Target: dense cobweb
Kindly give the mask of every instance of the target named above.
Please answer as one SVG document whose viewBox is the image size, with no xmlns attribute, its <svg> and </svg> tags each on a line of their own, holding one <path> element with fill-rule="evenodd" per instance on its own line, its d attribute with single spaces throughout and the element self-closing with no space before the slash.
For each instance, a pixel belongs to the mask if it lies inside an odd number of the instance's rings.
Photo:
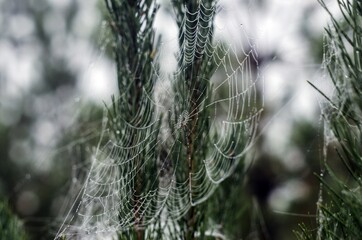
<svg viewBox="0 0 362 240">
<path fill-rule="evenodd" d="M 59 231 L 56 238 L 66 235 L 70 238 L 96 238 L 102 236 L 109 236 L 135 227 L 144 228 L 151 227 L 156 218 L 168 218 L 176 220 L 184 216 L 190 208 L 207 200 L 219 183 L 231 174 L 254 142 L 260 117 L 263 107 L 263 102 L 260 92 L 262 88 L 262 80 L 259 74 L 256 50 L 242 27 L 237 28 L 242 37 L 231 44 L 214 37 L 215 27 L 219 31 L 227 33 L 227 26 L 212 25 L 215 15 L 222 10 L 219 5 L 205 6 L 201 2 L 199 8 L 193 13 L 186 8 L 185 15 L 179 23 L 180 33 L 178 38 L 161 42 L 157 55 L 162 56 L 168 44 L 181 43 L 176 54 L 176 70 L 171 73 L 162 72 L 163 61 L 156 64 L 157 56 L 154 64 L 153 75 L 148 77 L 156 82 L 151 90 L 145 89 L 141 104 L 133 122 L 128 122 L 120 117 L 110 114 L 104 119 L 111 124 L 104 124 L 100 143 L 91 156 L 91 165 L 81 190 Z M 202 68 L 196 76 L 190 76 L 198 80 L 191 81 L 189 73 L 194 65 Z M 107 126 L 117 126 L 118 131 L 112 132 Z M 124 101 L 121 94 L 118 101 Z M 191 83 L 192 93 L 188 92 Z M 198 60 L 203 63 L 197 66 Z M 190 142 L 195 138 L 198 142 Z M 147 179 L 140 182 L 139 178 Z M 193 128 L 197 125 L 198 130 Z"/>
</svg>

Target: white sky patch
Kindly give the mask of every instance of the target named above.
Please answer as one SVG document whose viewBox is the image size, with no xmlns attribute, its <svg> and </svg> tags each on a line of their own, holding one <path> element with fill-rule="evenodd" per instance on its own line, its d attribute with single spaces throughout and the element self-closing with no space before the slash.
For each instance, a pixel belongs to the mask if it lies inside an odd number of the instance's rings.
<svg viewBox="0 0 362 240">
<path fill-rule="evenodd" d="M 18 14 L 16 15 L 12 15 L 9 20 L 8 30 L 11 35 L 15 38 L 19 40 L 29 37 L 30 35 L 34 33 L 35 27 L 34 28 L 34 23 L 30 17 L 26 15 L 22 14 Z"/>
<path fill-rule="evenodd" d="M 55 35 L 64 34 L 66 25 L 64 17 L 62 13 L 54 9 L 54 10 L 46 12 L 46 14 L 44 17 L 44 27 L 47 33 L 51 36 Z"/>
<path fill-rule="evenodd" d="M 289 112 L 289 118 L 298 120 L 299 119 L 312 120 L 316 118 L 315 114 L 318 106 L 315 90 L 309 85 L 307 81 L 312 78 L 317 78 L 322 77 L 317 73 L 313 72 L 313 68 L 308 70 L 300 63 L 293 64 L 289 63 L 273 63 L 266 67 L 264 74 L 265 74 L 265 97 L 267 105 L 272 107 L 281 109 L 285 108 L 283 111 Z"/>
<path fill-rule="evenodd" d="M 290 137 L 292 126 L 291 120 L 284 117 L 279 117 L 278 115 L 278 119 L 271 122 L 270 127 L 269 125 L 268 130 L 265 134 L 266 141 L 266 152 L 274 153 L 275 154 L 279 156 L 283 156 L 284 153 L 285 155 L 285 147 L 288 144 Z"/>
<path fill-rule="evenodd" d="M 255 31 L 253 31 L 255 24 L 251 21 L 250 15 L 249 8 L 240 5 L 238 1 L 228 0 L 219 1 L 220 7 L 215 17 L 214 23 L 214 27 L 215 39 L 218 40 L 224 41 L 232 46 L 238 46 L 238 49 L 234 49 L 237 51 L 244 52 L 244 53 L 249 51 L 251 47 L 250 44 L 255 45 L 256 43 L 256 39 Z"/>
<path fill-rule="evenodd" d="M 111 94 L 117 94 L 118 88 L 116 82 L 116 73 L 115 64 L 106 59 L 102 59 L 93 63 L 92 64 L 89 69 L 82 74 L 81 75 L 78 83 L 78 87 L 80 91 L 82 96 L 99 104 L 103 104 L 103 102 L 109 103 L 111 99 Z"/>
<path fill-rule="evenodd" d="M 297 119 L 305 119 L 307 120 L 314 119 L 317 107 L 316 102 L 317 104 L 317 99 L 314 92 L 312 91 L 315 91 L 305 80 L 305 82 L 301 82 L 298 87 L 296 98 L 294 102 L 294 104 L 292 104 L 291 111 L 292 115 Z"/>
<path fill-rule="evenodd" d="M 8 40 L 0 40 L 0 88 L 0 120 L 3 124 L 8 125 L 16 124 L 20 116 L 21 110 L 19 107 L 23 96 L 28 93 L 38 79 L 37 64 L 36 60 L 38 55 L 38 49 L 36 45 L 30 45 L 33 47 L 14 47 Z"/>
<path fill-rule="evenodd" d="M 75 72 L 81 73 L 82 72 L 88 71 L 88 67 L 89 69 L 94 63 L 95 62 L 99 61 L 100 51 L 92 46 L 89 41 L 83 40 L 81 39 L 69 38 L 69 43 L 67 46 L 66 54 L 69 61 L 68 64 L 69 68 Z"/>
<path fill-rule="evenodd" d="M 32 172 L 34 172 L 38 174 L 44 174 L 48 173 L 53 169 L 57 162 L 53 161 L 53 156 L 54 152 L 53 149 L 49 146 L 39 146 L 34 150 L 32 150 L 32 154 L 33 158 L 31 160 L 31 164 Z"/>
<path fill-rule="evenodd" d="M 285 94 L 285 90 L 287 87 L 288 83 L 285 78 L 289 75 L 286 71 L 284 66 L 279 63 L 275 63 L 268 65 L 264 72 L 265 80 L 265 88 L 264 92 L 265 94 L 264 96 L 266 100 L 267 98 L 267 104 L 270 105 L 274 106 L 276 105 L 280 105 L 283 100 L 283 98 Z"/>
<path fill-rule="evenodd" d="M 292 202 L 298 199 L 300 199 L 308 196 L 309 190 L 307 185 L 301 181 L 297 180 L 290 180 L 283 185 L 274 190 L 269 198 L 269 203 L 271 207 L 274 211 L 281 211 L 283 212 L 288 210 Z"/>
<path fill-rule="evenodd" d="M 59 139 L 55 136 L 57 135 L 57 130 L 56 132 L 57 127 L 56 124 L 46 120 L 39 120 L 41 121 L 37 121 L 33 129 L 34 133 L 32 134 L 34 137 L 37 144 L 45 146 L 50 146 L 55 144 L 57 142 L 54 140 Z"/>
<path fill-rule="evenodd" d="M 73 27 L 73 32 L 78 36 L 87 38 L 91 35 L 93 31 L 95 26 L 99 25 L 100 21 L 101 23 L 101 18 L 99 9 L 95 7 L 95 3 L 98 1 L 91 0 L 87 0 L 87 4 L 81 4 L 82 6 L 79 10 L 78 14 L 75 17 L 74 23 L 72 27 Z"/>
<path fill-rule="evenodd" d="M 296 172 L 301 170 L 306 166 L 305 157 L 304 155 L 298 148 L 290 147 L 289 151 L 287 151 L 286 155 L 285 153 L 283 158 L 280 158 L 281 162 L 283 163 L 285 168 L 292 172 Z"/>
<path fill-rule="evenodd" d="M 159 46 L 159 60 L 161 64 L 161 70 L 166 73 L 171 73 L 175 71 L 177 66 L 177 62 L 175 56 L 178 50 L 178 28 L 176 23 L 172 16 L 165 9 L 161 7 L 156 16 L 154 21 L 154 25 L 156 36 L 162 37 L 160 42 L 161 46 Z"/>
</svg>

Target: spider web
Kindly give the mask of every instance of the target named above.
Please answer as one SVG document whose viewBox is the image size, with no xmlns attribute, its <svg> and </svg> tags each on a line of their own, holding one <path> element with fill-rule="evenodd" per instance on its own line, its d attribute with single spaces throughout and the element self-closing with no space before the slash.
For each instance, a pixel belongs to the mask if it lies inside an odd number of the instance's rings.
<svg viewBox="0 0 362 240">
<path fill-rule="evenodd" d="M 144 87 L 139 109 L 131 122 L 125 120 L 114 106 L 118 104 L 127 104 L 127 93 L 122 94 L 110 109 L 99 145 L 91 156 L 92 163 L 78 199 L 73 205 L 56 237 L 67 236 L 71 238 L 88 239 L 107 236 L 112 236 L 135 227 L 148 229 L 158 218 L 176 220 L 182 218 L 193 207 L 207 200 L 220 182 L 231 174 L 253 144 L 263 106 L 259 88 L 262 83 L 258 70 L 257 54 L 242 27 L 237 28 L 245 39 L 240 39 L 235 46 L 214 38 L 214 28 L 219 26 L 212 24 L 217 13 L 221 11 L 220 5 L 206 6 L 202 1 L 196 11 L 191 11 L 185 5 L 184 16 L 177 22 L 181 32 L 176 40 L 180 45 L 176 55 L 177 67 L 173 74 L 164 74 L 158 64 L 155 57 L 152 76 L 148 79 L 156 86 Z M 166 45 L 173 42 L 163 42 L 157 56 L 165 54 Z M 226 27 L 218 30 L 227 32 Z"/>
</svg>

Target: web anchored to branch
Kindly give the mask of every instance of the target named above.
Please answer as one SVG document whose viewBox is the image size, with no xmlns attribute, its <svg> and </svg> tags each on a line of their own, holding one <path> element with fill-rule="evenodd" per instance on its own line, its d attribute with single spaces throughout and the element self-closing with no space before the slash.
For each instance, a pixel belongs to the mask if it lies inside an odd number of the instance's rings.
<svg viewBox="0 0 362 240">
<path fill-rule="evenodd" d="M 163 62 L 157 62 L 152 53 L 148 59 L 151 64 L 141 63 L 152 67 L 148 76 L 138 73 L 147 83 L 138 90 L 137 109 L 131 117 L 126 117 L 124 111 L 131 103 L 129 94 L 125 89 L 119 98 L 108 110 L 108 122 L 102 142 L 107 139 L 92 155 L 92 164 L 80 196 L 79 203 L 71 210 L 57 236 L 67 235 L 78 238 L 108 234 L 115 234 L 135 228 L 145 230 L 145 234 L 152 237 L 147 230 L 156 228 L 156 222 L 160 222 L 161 227 L 165 229 L 168 221 L 177 221 L 194 207 L 208 199 L 219 183 L 229 176 L 243 157 L 254 140 L 263 104 L 258 94 L 261 83 L 254 47 L 247 41 L 240 41 L 239 46 L 233 46 L 214 40 L 214 19 L 217 5 L 209 5 L 201 3 L 195 6 L 181 6 L 175 14 L 180 17 L 177 21 L 180 31 L 178 41 L 180 47 L 176 57 L 177 61 L 177 70 L 169 76 L 161 73 Z M 160 55 L 163 50 L 164 43 L 158 50 Z M 247 47 L 250 51 L 237 51 Z"/>
</svg>

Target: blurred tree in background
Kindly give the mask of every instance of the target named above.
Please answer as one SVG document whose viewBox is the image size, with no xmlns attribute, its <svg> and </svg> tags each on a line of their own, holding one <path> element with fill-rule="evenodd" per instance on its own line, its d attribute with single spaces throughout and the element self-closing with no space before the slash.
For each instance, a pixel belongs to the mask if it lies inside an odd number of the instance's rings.
<svg viewBox="0 0 362 240">
<path fill-rule="evenodd" d="M 67 187 L 71 181 L 72 166 L 79 161 L 82 150 L 68 147 L 58 147 L 68 144 L 76 139 L 90 139 L 98 134 L 82 128 L 77 122 L 88 121 L 87 125 L 91 126 L 91 116 L 97 115 L 97 107 L 86 108 L 82 101 L 79 97 L 79 78 L 89 62 L 80 59 L 87 55 L 82 52 L 90 52 L 92 44 L 97 45 L 97 41 L 90 42 L 94 29 L 92 24 L 87 28 L 80 25 L 80 15 L 90 14 L 92 9 L 74 1 L 0 1 L 0 25 L 1 31 L 0 40 L 0 193 L 23 220 L 32 239 L 47 239 L 55 233 L 52 224 L 58 215 L 62 205 L 62 195 L 66 194 Z M 98 17 L 93 14 L 94 21 Z M 97 129 L 92 126 L 92 130 Z"/>
</svg>

